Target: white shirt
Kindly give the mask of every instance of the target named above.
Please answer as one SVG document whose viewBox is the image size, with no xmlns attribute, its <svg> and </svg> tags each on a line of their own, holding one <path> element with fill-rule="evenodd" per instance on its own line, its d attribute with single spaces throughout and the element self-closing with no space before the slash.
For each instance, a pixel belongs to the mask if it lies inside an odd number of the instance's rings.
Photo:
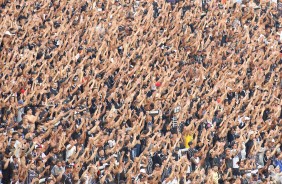
<svg viewBox="0 0 282 184">
<path fill-rule="evenodd" d="M 70 149 L 69 149 L 71 146 L 69 143 L 66 148 L 67 149 L 66 152 L 66 161 L 68 161 L 69 157 L 71 157 L 74 153 L 75 155 L 76 150 L 76 146 L 74 146 Z"/>
<path fill-rule="evenodd" d="M 17 140 L 16 140 L 14 145 L 15 151 L 15 155 L 18 159 L 20 157 L 19 153 L 20 155 L 21 143 Z"/>
<path fill-rule="evenodd" d="M 277 5 L 277 0 L 270 0 L 271 3 L 276 3 Z"/>
<path fill-rule="evenodd" d="M 47 156 L 43 153 L 40 153 L 40 157 L 43 159 Z M 37 157 L 38 155 L 38 153 L 34 153 L 36 154 Z"/>
<path fill-rule="evenodd" d="M 282 41 L 282 30 L 281 32 L 278 32 L 276 33 L 280 35 L 280 41 Z"/>
<path fill-rule="evenodd" d="M 241 4 L 242 2 L 242 0 L 235 0 L 235 2 Z"/>
<path fill-rule="evenodd" d="M 246 157 L 246 152 L 245 143 L 243 141 L 241 153 L 242 159 L 245 159 Z"/>
<path fill-rule="evenodd" d="M 236 156 L 234 156 L 233 160 L 232 158 L 233 164 L 233 168 L 239 168 L 239 165 L 237 163 L 239 162 L 239 158 L 236 154 Z"/>
<path fill-rule="evenodd" d="M 163 181 L 162 184 L 178 184 L 179 183 L 177 179 L 178 178 L 174 178 L 172 181 L 168 181 L 168 182 Z"/>
<path fill-rule="evenodd" d="M 110 147 L 113 148 L 111 147 L 115 146 L 116 143 L 115 140 L 109 140 L 108 142 Z"/>
</svg>

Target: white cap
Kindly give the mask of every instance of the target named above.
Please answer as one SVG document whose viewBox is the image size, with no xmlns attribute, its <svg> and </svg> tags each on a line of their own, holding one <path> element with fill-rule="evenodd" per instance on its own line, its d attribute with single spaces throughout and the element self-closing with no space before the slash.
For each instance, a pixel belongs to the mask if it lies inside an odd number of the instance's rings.
<svg viewBox="0 0 282 184">
<path fill-rule="evenodd" d="M 257 170 L 253 170 L 252 169 L 251 174 L 255 174 L 259 171 Z"/>
<path fill-rule="evenodd" d="M 5 33 L 4 31 L 4 35 L 7 35 L 12 36 L 16 34 L 12 34 L 10 31 L 6 31 Z"/>
<path fill-rule="evenodd" d="M 146 170 L 145 169 L 141 169 L 140 172 L 141 173 L 146 173 Z"/>
<path fill-rule="evenodd" d="M 246 120 L 250 120 L 250 118 L 248 117 L 243 118 Z"/>
</svg>

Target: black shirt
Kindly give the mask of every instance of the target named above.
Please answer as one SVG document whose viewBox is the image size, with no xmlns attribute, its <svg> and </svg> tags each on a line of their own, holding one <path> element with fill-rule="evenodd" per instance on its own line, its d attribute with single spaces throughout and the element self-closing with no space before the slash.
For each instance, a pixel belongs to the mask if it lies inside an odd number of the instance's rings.
<svg viewBox="0 0 282 184">
<path fill-rule="evenodd" d="M 246 148 L 246 156 L 247 158 L 249 154 L 251 149 L 252 149 L 253 145 L 254 145 L 254 141 L 253 140 L 249 140 L 246 144 L 245 146 Z"/>
<path fill-rule="evenodd" d="M 36 171 L 32 170 L 29 170 L 28 173 L 28 175 L 25 182 L 26 184 L 30 184 L 31 183 L 33 179 L 38 177 L 38 173 L 37 175 Z"/>
<path fill-rule="evenodd" d="M 70 184 L 74 183 L 74 181 L 72 173 L 66 174 L 68 173 L 64 173 L 62 177 L 62 178 L 61 182 L 64 184 Z"/>
<path fill-rule="evenodd" d="M 4 168 L 5 162 L 2 162 L 2 169 L 3 167 L 2 173 L 3 177 L 2 180 L 3 184 L 10 184 L 12 177 L 13 173 L 14 165 L 13 163 L 9 161 L 8 167 L 5 169 Z"/>
</svg>

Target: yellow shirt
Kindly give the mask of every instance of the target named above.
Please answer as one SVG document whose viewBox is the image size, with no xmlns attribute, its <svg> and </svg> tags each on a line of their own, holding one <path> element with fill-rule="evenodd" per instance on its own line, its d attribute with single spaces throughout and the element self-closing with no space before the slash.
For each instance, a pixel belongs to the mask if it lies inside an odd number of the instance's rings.
<svg viewBox="0 0 282 184">
<path fill-rule="evenodd" d="M 217 172 L 213 172 L 212 176 L 213 178 L 213 182 L 214 184 L 218 184 L 219 177 Z"/>
<path fill-rule="evenodd" d="M 185 135 L 187 136 L 184 136 L 184 140 L 185 148 L 189 148 L 189 147 L 188 143 L 192 141 L 193 140 L 193 136 L 189 135 Z"/>
</svg>

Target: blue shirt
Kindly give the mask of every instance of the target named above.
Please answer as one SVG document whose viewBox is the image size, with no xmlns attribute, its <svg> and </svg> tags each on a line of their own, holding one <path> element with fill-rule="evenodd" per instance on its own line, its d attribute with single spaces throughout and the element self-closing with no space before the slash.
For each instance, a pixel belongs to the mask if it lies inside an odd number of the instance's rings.
<svg viewBox="0 0 282 184">
<path fill-rule="evenodd" d="M 275 160 L 274 163 L 276 167 L 279 166 L 280 170 L 281 173 L 282 171 L 282 160 Z"/>
</svg>

